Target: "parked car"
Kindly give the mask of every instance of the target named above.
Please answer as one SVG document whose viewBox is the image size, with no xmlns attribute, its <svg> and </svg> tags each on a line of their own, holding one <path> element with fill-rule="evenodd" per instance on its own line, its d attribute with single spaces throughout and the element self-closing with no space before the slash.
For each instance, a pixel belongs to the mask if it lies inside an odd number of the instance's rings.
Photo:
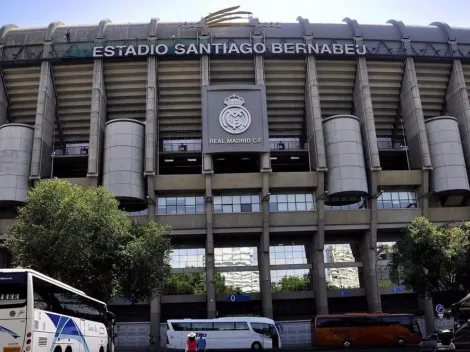
<svg viewBox="0 0 470 352">
<path fill-rule="evenodd" d="M 438 330 L 425 337 L 418 346 L 418 352 L 428 352 L 447 351 L 451 351 L 455 350 L 455 346 L 453 343 L 453 339 L 454 333 L 450 330 Z"/>
</svg>

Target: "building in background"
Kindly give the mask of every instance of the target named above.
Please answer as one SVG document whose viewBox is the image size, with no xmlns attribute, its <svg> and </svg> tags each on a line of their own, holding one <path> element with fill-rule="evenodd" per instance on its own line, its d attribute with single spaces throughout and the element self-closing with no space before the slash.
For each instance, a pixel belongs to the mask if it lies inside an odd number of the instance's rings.
<svg viewBox="0 0 470 352">
<path fill-rule="evenodd" d="M 147 23 L 115 24 L 108 20 L 75 27 L 56 21 L 38 28 L 21 28 L 8 24 L 0 28 L 0 233 L 16 219 L 16 207 L 26 203 L 26 190 L 44 178 L 57 177 L 85 187 L 104 186 L 111 190 L 135 222 L 155 220 L 172 226 L 174 274 L 191 282 L 182 291 L 176 283 L 172 293 L 131 307 L 124 300 L 116 299 L 112 307 L 121 322 L 139 322 L 156 331 L 159 322 L 170 318 L 226 316 L 240 314 L 258 314 L 281 320 L 310 319 L 318 313 L 365 312 L 422 312 L 415 295 L 401 286 L 398 275 L 380 276 L 388 262 L 377 258 L 378 243 L 397 241 L 414 218 L 423 214 L 436 223 L 469 219 L 469 192 L 470 142 L 469 138 L 470 29 L 454 28 L 438 21 L 427 27 L 415 27 L 393 20 L 381 25 L 363 25 L 349 18 L 338 24 L 315 24 L 301 17 L 291 23 L 278 23 L 250 17 L 238 23 L 226 21 L 236 9 L 215 13 L 196 22 L 172 23 L 154 18 Z M 240 286 L 245 295 L 234 295 L 226 285 Z M 347 245 L 350 250 L 330 249 L 332 244 Z M 6 264 L 8 254 L 2 251 L 0 263 Z M 225 286 L 220 288 L 219 275 L 225 276 Z"/>
</svg>

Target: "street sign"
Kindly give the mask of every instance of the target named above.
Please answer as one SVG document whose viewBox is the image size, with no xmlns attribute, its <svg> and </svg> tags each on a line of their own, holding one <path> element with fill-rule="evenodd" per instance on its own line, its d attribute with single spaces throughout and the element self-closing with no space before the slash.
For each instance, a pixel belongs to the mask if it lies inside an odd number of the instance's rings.
<svg viewBox="0 0 470 352">
<path fill-rule="evenodd" d="M 441 304 L 437 304 L 435 308 L 436 312 L 439 314 L 443 314 L 444 312 L 444 306 Z"/>
<path fill-rule="evenodd" d="M 392 287 L 392 292 L 395 293 L 401 293 L 405 291 L 404 287 L 400 286 L 396 286 L 398 287 Z"/>
<path fill-rule="evenodd" d="M 352 295 L 351 291 L 347 290 L 341 290 L 340 293 L 341 296 L 350 296 Z"/>
<path fill-rule="evenodd" d="M 438 313 L 438 316 L 441 321 L 443 320 L 444 314 L 442 313 Z"/>
<path fill-rule="evenodd" d="M 226 296 L 226 302 L 246 302 L 251 300 L 251 295 L 249 294 L 230 294 Z"/>
</svg>

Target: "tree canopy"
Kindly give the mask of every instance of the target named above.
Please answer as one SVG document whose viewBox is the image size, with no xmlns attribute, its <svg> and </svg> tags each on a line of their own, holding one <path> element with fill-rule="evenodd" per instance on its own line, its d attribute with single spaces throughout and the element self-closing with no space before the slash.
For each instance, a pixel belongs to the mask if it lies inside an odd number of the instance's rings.
<svg viewBox="0 0 470 352">
<path fill-rule="evenodd" d="M 205 273 L 199 272 L 197 273 L 172 273 L 166 284 L 165 290 L 165 294 L 184 294 L 188 295 L 199 294 L 206 294 Z M 224 276 L 219 271 L 215 275 L 215 284 L 216 292 L 229 294 L 236 293 L 238 294 L 242 292 L 241 288 L 229 285 L 226 285 Z"/>
<path fill-rule="evenodd" d="M 470 223 L 465 222 L 443 226 L 438 226 L 423 217 L 417 217 L 406 232 L 404 238 L 396 243 L 391 254 L 391 266 L 400 268 L 400 275 L 405 286 L 415 292 L 422 297 L 429 296 L 433 292 L 439 291 L 460 290 L 468 279 L 467 269 L 469 261 L 469 235 Z"/>
<path fill-rule="evenodd" d="M 125 212 L 119 209 L 119 205 L 113 194 L 103 187 L 84 189 L 79 186 L 73 186 L 66 180 L 46 180 L 40 182 L 38 186 L 28 192 L 28 204 L 19 209 L 19 215 L 16 222 L 8 228 L 5 234 L 5 246 L 12 254 L 14 265 L 36 270 L 84 291 L 92 297 L 105 301 L 113 297 L 124 297 L 134 302 L 151 299 L 162 291 L 163 283 L 171 273 L 169 259 L 171 251 L 170 242 L 167 236 L 172 229 L 153 222 L 143 225 L 133 224 Z"/>
<path fill-rule="evenodd" d="M 302 291 L 306 291 L 310 290 L 310 274 L 305 274 L 301 276 L 286 276 L 281 279 L 277 282 L 272 282 L 272 292 L 289 292 Z"/>
</svg>

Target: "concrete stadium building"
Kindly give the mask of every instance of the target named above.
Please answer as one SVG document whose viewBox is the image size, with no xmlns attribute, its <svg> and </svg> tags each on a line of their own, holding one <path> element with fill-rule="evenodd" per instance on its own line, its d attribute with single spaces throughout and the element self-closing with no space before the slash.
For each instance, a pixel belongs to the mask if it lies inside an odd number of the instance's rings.
<svg viewBox="0 0 470 352">
<path fill-rule="evenodd" d="M 142 223 L 152 219 L 173 226 L 172 240 L 175 247 L 172 262 L 176 273 L 204 273 L 205 288 L 197 294 L 175 292 L 133 307 L 117 299 L 113 308 L 121 321 L 148 324 L 133 335 L 145 338 L 150 321 L 153 330 L 168 318 L 225 316 L 235 314 L 258 314 L 281 320 L 311 319 L 317 313 L 357 311 L 422 312 L 414 293 L 406 291 L 397 278 L 385 269 L 387 260 L 376 255 L 381 243 L 397 241 L 414 218 L 423 215 L 439 224 L 470 218 L 469 188 L 470 146 L 470 29 L 453 28 L 439 21 L 427 27 L 409 26 L 393 19 L 382 25 L 363 25 L 348 17 L 338 24 L 315 24 L 302 17 L 291 23 L 264 22 L 252 17 L 244 23 L 223 22 L 224 12 L 193 23 L 169 23 L 153 18 L 146 24 L 113 24 L 109 19 L 91 25 L 71 26 L 57 21 L 40 28 L 19 28 L 11 23 L 0 28 L 0 234 L 15 219 L 17 208 L 26 202 L 26 191 L 41 179 L 55 177 L 86 187 L 103 185 L 111 190 L 136 222 Z M 306 275 L 311 279 L 308 289 L 275 291 L 272 284 L 287 276 Z M 232 286 L 240 278 L 244 294 L 234 295 L 216 291 L 216 274 L 226 274 Z M 346 245 L 351 252 L 335 262 L 324 250 L 333 245 Z M 341 268 L 359 277 L 327 283 L 328 276 L 342 277 Z M 3 252 L 2 263 L 7 266 L 8 254 Z"/>
</svg>

